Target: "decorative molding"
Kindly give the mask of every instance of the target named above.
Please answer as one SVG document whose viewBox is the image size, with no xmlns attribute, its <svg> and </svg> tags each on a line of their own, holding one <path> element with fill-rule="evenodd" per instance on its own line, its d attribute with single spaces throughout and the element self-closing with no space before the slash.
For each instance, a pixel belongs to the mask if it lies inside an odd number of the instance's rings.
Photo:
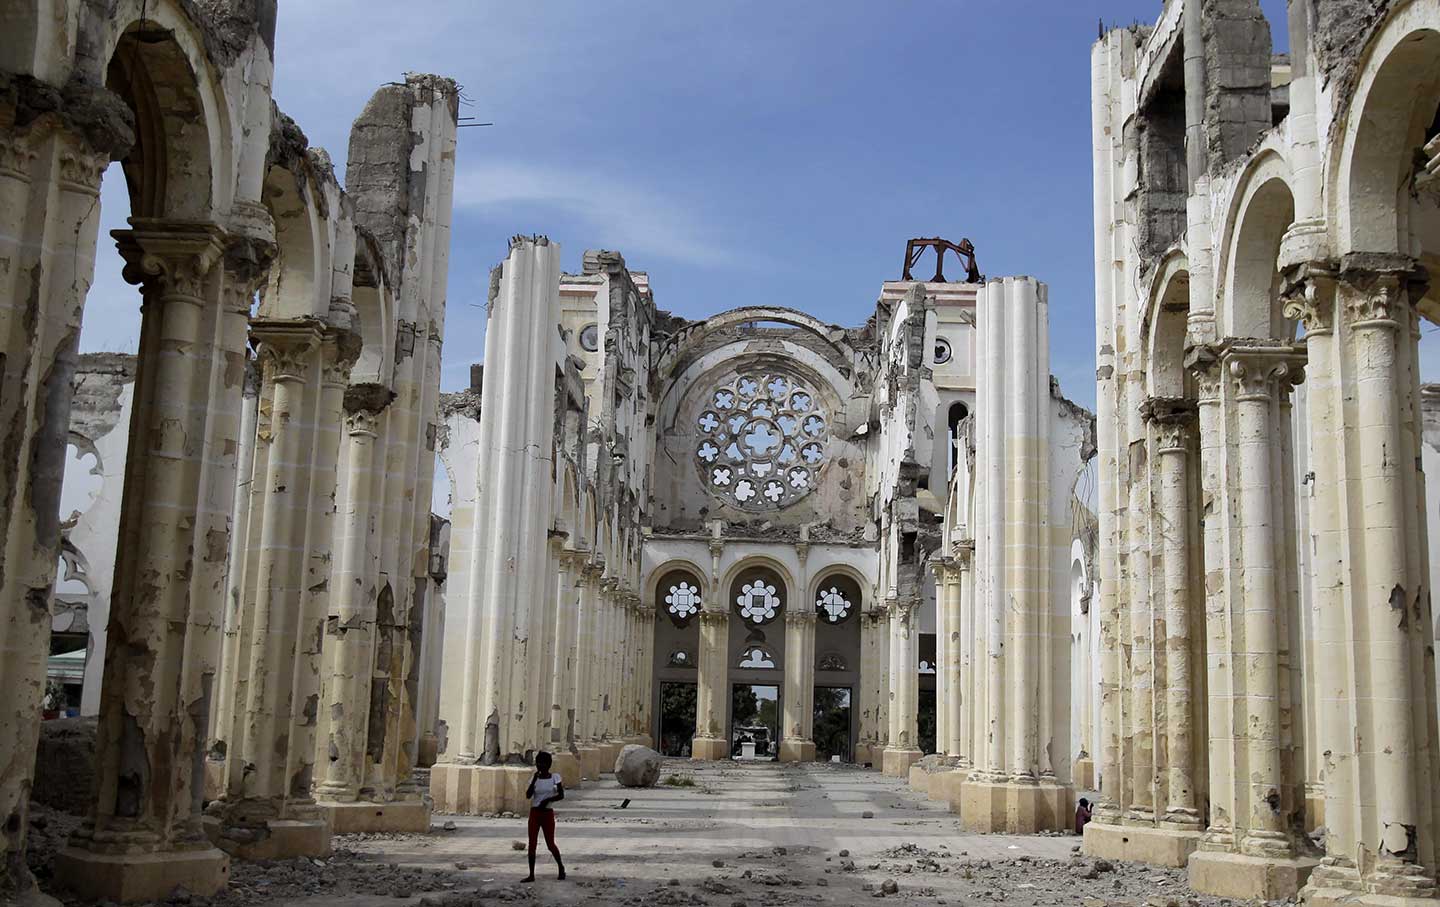
<svg viewBox="0 0 1440 907">
<path fill-rule="evenodd" d="M 1236 400 L 1242 402 L 1271 399 L 1282 383 L 1288 387 L 1303 382 L 1305 356 L 1288 345 L 1264 345 L 1263 346 L 1235 345 L 1228 348 L 1223 356 L 1227 371 L 1234 384 Z"/>
<path fill-rule="evenodd" d="M 256 320 L 251 323 L 251 335 L 257 346 L 257 357 L 268 379 L 273 383 L 288 381 L 305 382 L 310 376 L 313 354 L 319 347 L 324 336 L 323 326 L 319 321 L 308 320 Z"/>
<path fill-rule="evenodd" d="M 199 222 L 174 222 L 132 218 L 136 229 L 113 232 L 118 249 L 126 262 L 121 275 L 129 284 L 141 286 L 143 294 L 167 300 L 175 299 L 201 305 L 205 295 L 205 285 L 213 267 L 224 251 L 224 231 L 214 224 Z"/>
</svg>

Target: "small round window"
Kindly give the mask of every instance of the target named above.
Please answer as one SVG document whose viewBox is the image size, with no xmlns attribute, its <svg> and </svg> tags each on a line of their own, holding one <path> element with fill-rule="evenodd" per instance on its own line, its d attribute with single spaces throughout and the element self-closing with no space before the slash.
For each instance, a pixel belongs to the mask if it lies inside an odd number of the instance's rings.
<svg viewBox="0 0 1440 907">
<path fill-rule="evenodd" d="M 855 610 L 861 600 L 859 586 L 846 575 L 830 575 L 817 588 L 815 606 L 818 619 L 825 624 L 838 624 L 846 620 Z"/>
<path fill-rule="evenodd" d="M 949 341 L 942 337 L 937 337 L 934 346 L 934 360 L 935 364 L 944 364 L 950 361 L 952 357 L 952 349 Z"/>
<path fill-rule="evenodd" d="M 598 324 L 592 323 L 582 328 L 579 337 L 579 342 L 583 350 L 590 352 L 598 351 L 599 342 L 598 335 Z"/>
<path fill-rule="evenodd" d="M 668 660 L 669 665 L 673 667 L 686 668 L 692 668 L 696 666 L 696 659 L 688 650 L 682 649 L 678 649 L 671 653 Z"/>
<path fill-rule="evenodd" d="M 656 587 L 657 609 L 667 615 L 675 624 L 684 626 L 703 608 L 699 582 L 689 571 L 677 570 L 668 573 L 660 579 Z"/>
<path fill-rule="evenodd" d="M 771 570 L 761 568 L 748 570 L 735 580 L 731 588 L 731 595 L 736 611 L 746 624 L 753 626 L 766 624 L 776 619 L 783 609 L 783 582 Z"/>
</svg>

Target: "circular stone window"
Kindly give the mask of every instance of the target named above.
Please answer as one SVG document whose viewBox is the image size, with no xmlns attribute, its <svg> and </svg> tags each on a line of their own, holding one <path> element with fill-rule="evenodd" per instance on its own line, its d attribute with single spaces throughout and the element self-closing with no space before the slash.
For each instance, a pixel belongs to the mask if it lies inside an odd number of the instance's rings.
<svg viewBox="0 0 1440 907">
<path fill-rule="evenodd" d="M 666 615 L 678 626 L 685 626 L 702 609 L 702 600 L 699 581 L 687 571 L 676 570 L 667 573 L 658 582 L 656 588 L 657 610 Z"/>
<path fill-rule="evenodd" d="M 737 375 L 713 388 L 697 420 L 696 464 L 704 485 L 712 495 L 748 511 L 778 510 L 800 500 L 817 485 L 819 470 L 827 458 L 828 419 L 812 389 L 788 375 L 751 373 Z"/>
<path fill-rule="evenodd" d="M 588 352 L 594 352 L 598 350 L 599 343 L 598 336 L 598 325 L 595 323 L 591 323 L 582 328 L 579 335 L 579 342 L 582 349 Z"/>
<path fill-rule="evenodd" d="M 937 337 L 935 342 L 933 354 L 935 364 L 944 364 L 950 361 L 952 357 L 952 349 L 949 341 L 942 337 Z"/>
</svg>

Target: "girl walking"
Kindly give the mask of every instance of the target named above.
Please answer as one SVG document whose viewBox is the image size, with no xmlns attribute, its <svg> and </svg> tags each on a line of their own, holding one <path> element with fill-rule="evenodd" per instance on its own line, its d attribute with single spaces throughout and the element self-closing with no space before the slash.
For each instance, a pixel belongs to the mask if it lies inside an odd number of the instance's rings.
<svg viewBox="0 0 1440 907">
<path fill-rule="evenodd" d="M 555 825 L 555 814 L 550 805 L 564 798 L 563 784 L 559 775 L 551 772 L 552 758 L 550 753 L 541 750 L 535 757 L 536 772 L 525 793 L 531 802 L 528 820 L 528 859 L 530 874 L 522 882 L 534 882 L 535 865 L 538 833 L 543 831 L 546 845 L 559 867 L 557 880 L 564 880 L 566 876 L 561 854 L 554 841 Z"/>
</svg>

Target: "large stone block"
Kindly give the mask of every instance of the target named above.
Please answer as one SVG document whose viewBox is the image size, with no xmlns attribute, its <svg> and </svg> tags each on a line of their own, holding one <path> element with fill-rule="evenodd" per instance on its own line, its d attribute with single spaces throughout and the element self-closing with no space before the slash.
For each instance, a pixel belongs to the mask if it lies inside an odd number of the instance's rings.
<svg viewBox="0 0 1440 907">
<path fill-rule="evenodd" d="M 793 738 L 786 738 L 781 741 L 779 752 L 779 762 L 786 763 L 813 762 L 816 758 L 816 745 L 811 741 Z"/>
<path fill-rule="evenodd" d="M 699 761 L 717 761 L 728 759 L 730 755 L 730 749 L 729 742 L 721 738 L 697 737 L 692 740 L 692 759 Z"/>
<path fill-rule="evenodd" d="M 1022 783 L 979 781 L 966 781 L 961 790 L 961 823 L 971 831 L 992 833 L 1031 834 L 1043 831 L 1063 831 L 1072 827 L 1074 810 L 1074 791 L 1071 787 L 1049 783 Z"/>
<path fill-rule="evenodd" d="M 528 813 L 529 801 L 525 794 L 534 770 L 527 765 L 507 765 L 487 766 L 440 763 L 431 769 L 431 794 L 436 812 L 469 815 L 478 815 L 508 811 L 520 814 Z"/>
<path fill-rule="evenodd" d="M 649 788 L 654 786 L 658 779 L 663 761 L 662 757 L 652 749 L 636 744 L 626 745 L 617 758 L 614 765 L 614 773 L 621 786 L 629 788 Z"/>
<path fill-rule="evenodd" d="M 918 750 L 911 750 L 887 748 L 883 751 L 882 760 L 882 770 L 885 775 L 900 778 L 908 778 L 911 766 L 925 755 Z"/>
<path fill-rule="evenodd" d="M 1184 867 L 1199 844 L 1200 832 L 1152 827 L 1135 827 L 1104 825 L 1093 821 L 1085 826 L 1083 837 L 1083 852 L 1090 856 L 1112 860 L 1146 863 L 1159 866 Z"/>
<path fill-rule="evenodd" d="M 122 854 L 99 853 L 70 846 L 58 853 L 54 860 L 54 876 L 57 884 L 90 901 L 107 900 L 123 903 L 167 900 L 178 887 L 196 896 L 211 897 L 227 887 L 230 871 L 230 858 L 219 849 L 208 847 L 196 850 Z"/>
<path fill-rule="evenodd" d="M 321 801 L 318 806 L 328 819 L 333 834 L 387 832 L 427 832 L 430 826 L 431 806 L 429 802 L 421 800 L 376 803 L 363 801 L 351 802 L 339 802 Z"/>
<path fill-rule="evenodd" d="M 306 819 L 270 819 L 262 825 L 250 826 L 226 825 L 220 817 L 207 815 L 201 820 L 206 834 L 219 849 L 235 857 L 252 861 L 289 859 L 299 857 L 322 858 L 331 854 L 331 830 L 324 816 Z"/>
<path fill-rule="evenodd" d="M 1202 893 L 1237 899 L 1276 901 L 1294 897 L 1305 883 L 1319 860 L 1294 858 L 1286 859 L 1263 858 L 1229 852 L 1197 851 L 1188 860 L 1188 874 L 1191 887 Z"/>
</svg>

